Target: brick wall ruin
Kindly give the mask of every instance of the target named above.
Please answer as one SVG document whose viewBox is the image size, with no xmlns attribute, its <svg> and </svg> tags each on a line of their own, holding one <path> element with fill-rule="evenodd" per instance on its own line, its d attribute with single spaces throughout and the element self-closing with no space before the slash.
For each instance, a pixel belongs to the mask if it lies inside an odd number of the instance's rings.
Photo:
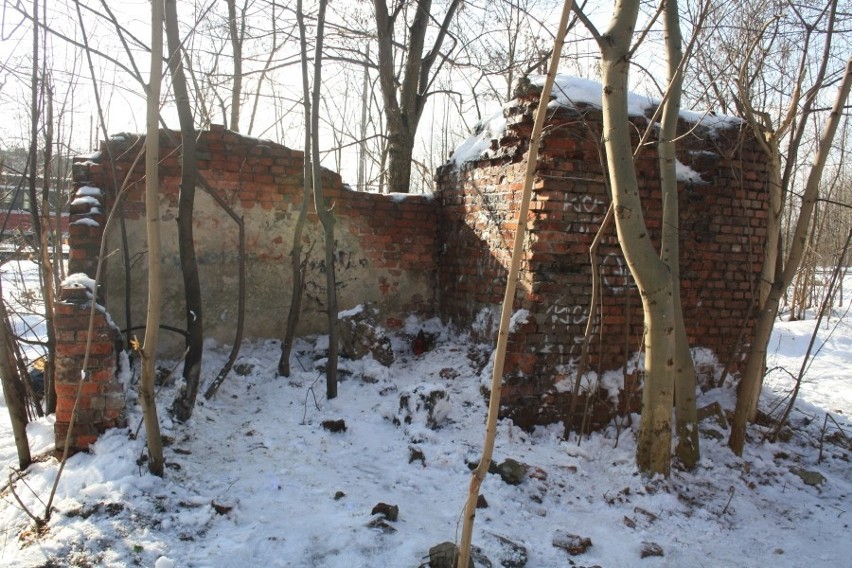
<svg viewBox="0 0 852 568">
<path fill-rule="evenodd" d="M 291 253 L 293 229 L 303 197 L 302 177 L 303 153 L 273 143 L 246 137 L 215 126 L 198 137 L 198 164 L 201 175 L 244 222 L 247 254 L 246 338 L 275 338 L 283 335 L 292 284 Z M 426 196 L 392 196 L 354 192 L 343 185 L 339 175 L 324 169 L 322 179 L 324 194 L 335 215 L 336 269 L 340 310 L 365 302 L 374 303 L 387 318 L 398 319 L 410 313 L 433 315 L 437 245 L 435 201 Z M 126 135 L 112 138 L 95 157 L 76 160 L 74 173 L 78 187 L 100 189 L 102 203 L 78 198 L 72 208 L 70 271 L 93 275 L 106 211 L 114 204 L 117 187 L 127 187 L 122 207 L 128 248 L 127 262 L 119 252 L 108 257 L 104 285 L 107 305 L 115 321 L 124 329 L 143 324 L 147 292 L 145 259 L 147 238 L 144 217 L 144 161 L 138 160 L 145 138 Z M 233 342 L 237 303 L 238 269 L 238 227 L 201 187 L 196 192 L 194 228 L 203 300 L 205 335 L 221 343 Z M 160 173 L 162 256 L 163 323 L 181 329 L 185 326 L 176 223 L 180 176 L 178 133 L 162 131 Z M 322 232 L 315 214 L 309 214 L 302 248 L 309 256 L 299 333 L 318 333 L 325 329 L 325 269 Z M 121 250 L 121 228 L 117 219 L 107 234 L 108 251 Z M 182 338 L 163 336 L 167 353 L 183 352 Z M 128 316 L 123 303 L 127 293 L 133 308 Z M 126 261 L 130 273 L 129 290 L 125 282 Z M 116 183 L 107 157 L 113 156 Z"/>
<path fill-rule="evenodd" d="M 530 313 L 509 337 L 503 395 L 504 413 L 523 426 L 565 420 L 590 312 L 592 273 L 589 249 L 610 204 L 599 144 L 602 121 L 599 107 L 581 105 L 555 107 L 545 129 L 527 225 L 528 233 L 515 307 Z M 738 365 L 752 332 L 751 310 L 766 237 L 767 195 L 767 168 L 755 140 L 736 126 L 713 128 L 680 121 L 677 159 L 700 175 L 700 180 L 679 183 L 681 274 L 682 305 L 691 346 L 711 349 L 722 364 Z M 508 126 L 501 140 L 493 140 L 487 154 L 459 166 L 451 162 L 437 171 L 441 239 L 453 245 L 444 248 L 439 263 L 439 310 L 443 316 L 490 338 L 499 317 L 526 165 L 526 148 L 539 95 L 532 93 L 504 111 Z M 641 301 L 620 250 L 614 224 L 604 233 L 595 259 L 601 271 L 602 293 L 594 320 L 588 369 L 597 373 L 622 368 L 631 356 L 640 350 L 643 326 Z M 636 165 L 647 224 L 655 243 L 660 242 L 661 214 L 658 155 L 651 146 L 640 152 Z M 649 121 L 644 116 L 633 117 L 635 146 Z M 635 369 L 628 365 L 626 385 L 635 375 Z"/>
<path fill-rule="evenodd" d="M 494 340 L 526 165 L 525 149 L 539 95 L 531 91 L 504 111 L 507 127 L 486 153 L 459 165 L 451 162 L 438 170 L 436 197 L 392 196 L 352 192 L 331 171 L 323 171 L 323 188 L 335 213 L 339 306 L 342 311 L 365 301 L 375 304 L 390 326 L 411 313 L 439 316 L 483 339 Z M 590 313 L 592 282 L 589 248 L 610 203 L 599 146 L 602 116 L 596 106 L 555 106 L 546 126 L 527 225 L 528 233 L 515 309 L 521 311 L 509 340 L 502 411 L 523 427 L 567 419 L 571 390 Z M 682 122 L 677 159 L 698 175 L 679 184 L 682 292 L 684 314 L 692 346 L 711 349 L 722 363 L 737 367 L 751 335 L 753 298 L 766 236 L 767 167 L 754 140 L 732 122 L 725 128 Z M 244 221 L 248 247 L 246 339 L 281 337 L 291 288 L 290 252 L 293 226 L 302 198 L 302 153 L 215 127 L 198 136 L 199 171 L 212 188 Z M 78 159 L 73 167 L 77 191 L 71 206 L 70 271 L 94 275 L 105 217 L 122 189 L 123 229 L 117 219 L 107 232 L 103 301 L 120 327 L 130 329 L 143 324 L 146 296 L 144 199 L 143 138 L 124 135 L 103 144 L 98 155 Z M 588 370 L 598 374 L 621 368 L 628 392 L 637 375 L 634 355 L 641 350 L 642 306 L 611 227 L 603 235 L 595 259 L 601 273 L 601 293 L 593 319 Z M 207 336 L 226 343 L 232 341 L 237 303 L 237 227 L 211 196 L 198 189 L 194 221 Z M 163 324 L 184 328 L 176 223 L 180 170 L 176 131 L 161 134 L 160 208 L 163 249 Z M 321 230 L 315 215 L 310 214 L 303 245 L 310 252 L 300 334 L 324 332 L 325 285 Z M 636 165 L 652 238 L 659 240 L 661 204 L 656 150 L 650 145 L 640 152 Z M 169 355 L 182 351 L 182 337 L 163 335 Z M 649 125 L 646 116 L 632 118 L 637 133 Z M 63 420 L 69 415 L 67 397 L 59 399 Z M 59 341 L 73 342 L 81 339 L 74 330 Z M 93 426 L 82 433 L 84 441 L 101 426 Z M 121 254 L 123 238 L 128 243 L 127 256 Z M 75 382 L 73 373 L 59 383 Z M 78 309 L 63 305 L 61 314 Z M 88 399 L 106 408 L 106 401 Z"/>
<path fill-rule="evenodd" d="M 125 407 L 126 385 L 122 383 L 119 372 L 118 358 L 124 356 L 115 345 L 121 343 L 120 333 L 100 305 L 93 312 L 91 289 L 73 278 L 63 282 L 59 299 L 54 306 L 54 320 L 56 343 L 55 387 L 57 399 L 54 428 L 57 452 L 62 453 L 66 446 L 66 440 L 79 389 L 79 401 L 74 429 L 68 443 L 69 453 L 87 449 L 106 429 L 125 425 Z M 86 367 L 85 379 L 80 386 L 85 353 L 89 339 L 91 339 Z M 89 329 L 90 315 L 92 320 L 91 335 Z"/>
<path fill-rule="evenodd" d="M 303 198 L 302 175 L 303 153 L 270 142 L 249 138 L 215 126 L 198 138 L 198 171 L 218 195 L 244 221 L 247 252 L 245 339 L 280 338 L 283 334 L 292 286 L 291 250 L 294 224 Z M 335 215 L 336 267 L 339 309 L 344 310 L 366 301 L 378 307 L 388 326 L 399 325 L 407 314 L 435 315 L 437 237 L 436 202 L 430 197 L 356 193 L 342 184 L 340 176 L 324 169 L 322 177 L 324 194 Z M 95 276 L 107 215 L 121 193 L 121 211 L 107 230 L 99 302 L 105 305 L 117 326 L 142 337 L 147 299 L 146 229 L 144 215 L 144 160 L 140 159 L 145 137 L 122 135 L 105 142 L 96 155 L 76 159 L 73 170 L 76 192 L 70 207 L 69 272 Z M 197 189 L 194 222 L 206 337 L 233 344 L 238 300 L 238 227 L 207 192 Z M 185 328 L 176 222 L 180 175 L 177 131 L 160 133 L 160 213 L 162 244 L 162 324 L 177 329 Z M 118 351 L 101 312 L 97 313 L 94 351 L 98 356 L 90 360 L 89 371 L 99 379 L 82 384 L 83 393 L 71 445 L 72 451 L 86 448 L 104 428 L 119 424 L 125 405 L 115 397 Z M 63 447 L 82 367 L 87 314 L 77 291 L 65 288 L 60 292 L 70 299 L 57 305 L 59 371 L 56 432 L 58 447 Z M 302 335 L 325 331 L 325 267 L 321 228 L 315 214 L 310 213 L 302 241 L 307 269 L 299 331 Z M 161 356 L 178 356 L 184 348 L 182 335 L 161 333 Z M 127 241 L 127 256 L 120 253 Z"/>
</svg>

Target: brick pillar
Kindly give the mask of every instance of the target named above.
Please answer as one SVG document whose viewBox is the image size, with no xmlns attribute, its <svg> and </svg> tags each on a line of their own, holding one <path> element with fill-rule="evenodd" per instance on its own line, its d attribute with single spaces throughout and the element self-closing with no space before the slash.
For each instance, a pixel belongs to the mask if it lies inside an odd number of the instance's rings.
<svg viewBox="0 0 852 568">
<path fill-rule="evenodd" d="M 77 412 L 77 416 L 70 444 L 70 452 L 85 451 L 107 428 L 125 426 L 125 389 L 117 373 L 117 346 L 121 340 L 120 333 L 111 322 L 103 309 L 98 305 L 95 311 L 90 353 Z M 67 434 L 81 378 L 86 347 L 92 294 L 80 275 L 71 275 L 60 288 L 59 300 L 55 306 L 56 346 L 56 391 L 57 395 L 56 420 L 54 428 L 56 451 L 61 453 L 64 449 Z"/>
<path fill-rule="evenodd" d="M 74 197 L 69 206 L 69 273 L 84 273 L 93 278 L 96 271 L 101 240 L 103 236 L 106 214 L 106 198 L 101 189 L 92 185 L 91 178 L 100 171 L 100 164 L 89 162 L 74 163 L 74 179 L 76 187 Z"/>
</svg>

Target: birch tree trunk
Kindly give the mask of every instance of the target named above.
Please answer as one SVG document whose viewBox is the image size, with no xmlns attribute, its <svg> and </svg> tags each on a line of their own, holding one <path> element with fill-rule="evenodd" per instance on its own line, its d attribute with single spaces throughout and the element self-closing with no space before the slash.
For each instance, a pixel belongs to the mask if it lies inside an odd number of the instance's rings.
<svg viewBox="0 0 852 568">
<path fill-rule="evenodd" d="M 159 103 L 161 82 L 163 35 L 163 0 L 152 0 L 152 31 L 150 76 L 147 97 L 147 118 L 145 167 L 146 175 L 145 190 L 146 220 L 148 244 L 148 297 L 145 340 L 141 351 L 142 363 L 140 386 L 140 400 L 143 411 L 149 457 L 148 468 L 152 474 L 162 476 L 164 468 L 163 450 L 157 412 L 154 388 L 160 319 L 160 228 L 158 164 L 159 156 Z"/>
<path fill-rule="evenodd" d="M 683 79 L 683 55 L 679 13 L 677 0 L 665 0 L 664 20 L 669 84 L 662 115 L 660 139 L 658 145 L 661 192 L 663 200 L 663 210 L 661 258 L 669 267 L 672 290 L 672 308 L 675 327 L 674 379 L 677 442 L 675 454 L 685 469 L 693 469 L 700 459 L 699 438 L 696 399 L 696 377 L 684 323 L 680 296 L 679 245 L 679 212 L 675 149 Z"/>
<path fill-rule="evenodd" d="M 639 0 L 620 0 L 616 5 L 609 27 L 599 40 L 601 54 L 603 136 L 611 185 L 617 232 L 623 253 L 641 295 L 645 326 L 645 374 L 642 412 L 636 451 L 637 466 L 642 473 L 668 475 L 670 470 L 675 339 L 675 320 L 671 272 L 655 251 L 646 227 L 640 201 L 631 145 L 631 129 L 627 107 L 630 46 L 638 14 Z"/>
</svg>

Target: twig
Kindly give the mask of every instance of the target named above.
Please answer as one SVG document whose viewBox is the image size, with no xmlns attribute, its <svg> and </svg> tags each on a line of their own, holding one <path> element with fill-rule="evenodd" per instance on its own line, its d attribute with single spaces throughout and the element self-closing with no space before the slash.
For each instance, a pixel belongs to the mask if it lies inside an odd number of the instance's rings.
<svg viewBox="0 0 852 568">
<path fill-rule="evenodd" d="M 315 406 L 318 411 L 321 411 L 321 408 L 318 403 L 314 390 L 314 386 L 319 380 L 323 376 L 321 372 L 312 383 L 308 389 L 305 396 L 303 418 L 299 425 L 306 425 L 307 408 L 308 396 L 309 394 L 313 396 Z"/>
<path fill-rule="evenodd" d="M 820 433 L 819 444 L 819 448 L 817 464 L 821 464 L 823 457 L 823 451 L 824 445 L 823 445 L 825 433 L 826 432 L 829 415 L 829 413 L 825 413 L 824 423 Z"/>
<path fill-rule="evenodd" d="M 14 473 L 14 469 L 9 475 L 9 487 L 10 491 L 23 510 L 35 523 L 38 528 L 42 527 L 46 524 L 46 520 L 36 516 L 29 510 L 20 498 L 15 490 L 14 486 L 14 482 L 12 478 Z"/>
<path fill-rule="evenodd" d="M 590 297 L 589 312 L 586 328 L 584 334 L 579 363 L 571 400 L 566 427 L 566 434 L 570 434 L 571 422 L 574 418 L 582 379 L 588 368 L 589 354 L 589 349 L 594 328 L 594 322 L 596 318 L 596 310 L 598 298 L 600 294 L 600 271 L 597 256 L 599 245 L 603 235 L 611 226 L 614 217 L 612 204 L 610 204 L 594 238 L 589 248 L 590 262 L 592 274 L 592 292 Z M 577 437 L 583 434 L 582 424 Z M 588 407 L 585 408 L 582 422 L 585 423 L 585 413 Z M 587 395 L 587 401 L 591 394 L 591 390 Z"/>
<path fill-rule="evenodd" d="M 735 492 L 735 490 L 734 486 L 730 486 L 729 491 L 729 498 L 726 504 L 721 513 L 722 515 L 726 514 L 727 510 L 731 503 Z"/>
</svg>

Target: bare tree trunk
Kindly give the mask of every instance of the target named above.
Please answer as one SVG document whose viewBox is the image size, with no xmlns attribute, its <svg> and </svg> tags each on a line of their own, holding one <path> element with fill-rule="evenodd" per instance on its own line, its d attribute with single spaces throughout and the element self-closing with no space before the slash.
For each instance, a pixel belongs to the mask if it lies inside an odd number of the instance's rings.
<svg viewBox="0 0 852 568">
<path fill-rule="evenodd" d="M 3 396 L 8 410 L 18 455 L 19 469 L 26 469 L 32 462 L 26 429 L 28 423 L 25 400 L 26 396 L 24 386 L 13 358 L 13 336 L 10 329 L 5 303 L 2 299 L 2 283 L 0 283 L 0 381 L 2 381 Z"/>
<path fill-rule="evenodd" d="M 236 0 L 226 0 L 228 11 L 229 32 L 233 54 L 233 84 L 231 96 L 231 108 L 229 129 L 235 132 L 239 132 L 240 116 L 242 92 L 242 52 L 244 21 L 244 13 L 238 25 L 236 5 Z"/>
<path fill-rule="evenodd" d="M 432 80 L 431 69 L 439 55 L 443 43 L 448 34 L 450 24 L 462 0 L 452 0 L 442 21 L 438 26 L 432 49 L 424 56 L 425 40 L 431 18 L 432 0 L 416 0 L 415 15 L 408 29 L 402 77 L 397 77 L 394 53 L 394 25 L 401 12 L 401 4 L 389 13 L 386 0 L 373 0 L 377 27 L 379 81 L 387 123 L 388 150 L 388 162 L 387 175 L 389 192 L 409 193 L 410 187 L 413 146 L 416 133 Z"/>
<path fill-rule="evenodd" d="M 36 240 L 36 250 L 39 260 L 39 272 L 42 295 L 44 301 L 47 335 L 47 350 L 44 370 L 46 411 L 50 413 L 55 411 L 56 400 L 54 378 L 55 337 L 52 314 L 54 295 L 53 280 L 54 276 L 50 256 L 48 233 L 50 223 L 44 223 L 42 207 L 47 203 L 47 193 L 49 189 L 49 171 L 47 161 L 50 157 L 52 146 L 52 124 L 46 124 L 44 184 L 41 200 L 37 192 L 37 181 L 39 168 L 38 137 L 40 119 L 42 115 L 39 104 L 39 96 L 44 90 L 44 81 L 39 79 L 40 72 L 39 65 L 39 1 L 33 0 L 33 43 L 30 112 L 30 131 L 28 191 L 33 232 Z"/>
<path fill-rule="evenodd" d="M 764 245 L 764 261 L 761 269 L 760 280 L 758 286 L 758 305 L 761 310 L 765 306 L 773 283 L 777 276 L 779 258 L 783 255 L 781 234 L 782 228 L 782 216 L 784 212 L 784 190 L 782 185 L 780 155 L 777 137 L 772 137 L 765 141 L 765 150 L 770 158 L 768 186 L 769 200 L 769 209 L 767 219 L 767 239 Z"/>
<path fill-rule="evenodd" d="M 736 455 L 741 455 L 744 447 L 746 425 L 756 410 L 763 378 L 766 356 L 773 326 L 778 313 L 780 302 L 800 265 L 805 248 L 812 214 L 819 194 L 819 186 L 829 152 L 852 85 L 852 57 L 847 62 L 843 79 L 829 117 L 820 137 L 819 143 L 801 198 L 802 202 L 784 269 L 774 282 L 764 306 L 758 314 L 755 332 L 746 367 L 740 383 L 734 417 L 728 444 Z"/>
<path fill-rule="evenodd" d="M 388 155 L 387 182 L 389 192 L 410 193 L 411 189 L 411 174 L 413 158 L 414 134 L 407 126 L 407 121 L 388 119 L 388 145 L 387 149 Z"/>
<path fill-rule="evenodd" d="M 572 6 L 573 0 L 565 0 L 554 43 L 551 59 L 537 109 L 528 151 L 523 191 L 516 226 L 516 231 L 503 301 L 492 375 L 485 439 L 481 458 L 472 476 L 463 515 L 463 524 L 458 563 L 458 568 L 468 568 L 475 516 L 479 490 L 489 469 L 494 448 L 499 411 L 506 349 L 520 268 L 531 195 L 538 161 L 538 152 L 541 140 L 541 135 L 547 113 L 547 102 L 550 98 Z"/>
<path fill-rule="evenodd" d="M 367 150 L 367 132 L 368 114 L 370 103 L 370 98 L 368 94 L 370 79 L 369 68 L 367 64 L 370 54 L 370 43 L 367 41 L 365 52 L 365 62 L 363 74 L 361 97 L 361 117 L 360 132 L 359 153 L 357 175 L 357 189 L 360 191 L 367 191 L 366 180 Z"/>
<path fill-rule="evenodd" d="M 170 53 L 169 62 L 181 131 L 181 159 L 182 171 L 177 218 L 179 249 L 185 296 L 185 312 L 187 329 L 186 342 L 187 351 L 184 360 L 183 376 L 184 381 L 172 405 L 172 410 L 177 420 L 186 421 L 191 417 L 199 388 L 203 353 L 203 327 L 201 291 L 194 240 L 193 219 L 194 202 L 197 177 L 196 136 L 185 75 L 182 63 L 176 4 L 176 0 L 165 0 L 165 23 Z"/>
<path fill-rule="evenodd" d="M 636 452 L 637 467 L 644 473 L 669 475 L 670 467 L 674 368 L 675 326 L 671 272 L 654 249 L 643 216 L 630 139 L 631 129 L 627 108 L 627 82 L 630 63 L 630 45 L 638 14 L 639 0 L 624 0 L 616 4 L 609 28 L 598 39 L 601 52 L 603 135 L 612 190 L 617 232 L 625 258 L 642 297 L 645 326 L 645 380 L 643 388 L 643 405 Z"/>
<path fill-rule="evenodd" d="M 297 0 L 296 15 L 301 48 L 301 62 L 303 101 L 305 121 L 305 129 L 303 167 L 303 196 L 301 205 L 294 229 L 293 246 L 291 253 L 292 279 L 291 301 L 282 346 L 282 350 L 278 365 L 278 374 L 289 378 L 291 372 L 290 365 L 290 357 L 301 310 L 305 272 L 302 260 L 302 238 L 312 186 L 311 133 L 310 126 L 312 113 L 308 75 L 307 42 L 306 30 L 302 8 L 302 0 Z"/>
<path fill-rule="evenodd" d="M 677 443 L 676 454 L 682 465 L 687 469 L 694 469 L 700 458 L 696 397 L 696 377 L 684 323 L 680 296 L 679 245 L 679 215 L 675 147 L 683 80 L 683 53 L 677 0 L 665 0 L 665 22 L 669 85 L 661 121 L 660 141 L 658 145 L 661 192 L 663 199 L 663 210 L 661 259 L 668 265 L 671 279 L 673 317 L 675 326 L 674 375 Z"/>
<path fill-rule="evenodd" d="M 314 61 L 311 125 L 311 149 L 312 175 L 315 209 L 324 230 L 324 239 L 327 300 L 326 304 L 328 321 L 329 341 L 329 350 L 326 368 L 326 397 L 333 400 L 337 395 L 338 333 L 338 323 L 335 268 L 334 257 L 334 229 L 335 219 L 331 210 L 327 208 L 322 189 L 319 143 L 319 121 L 318 110 L 320 101 L 322 78 L 321 71 L 325 13 L 328 0 L 319 0 L 319 9 L 317 17 L 316 43 Z"/>
<path fill-rule="evenodd" d="M 852 230 L 849 230 L 847 237 L 837 262 L 834 267 L 831 278 L 826 290 L 826 295 L 821 305 L 807 349 L 802 359 L 800 369 L 796 377 L 795 384 L 786 406 L 772 430 L 768 435 L 769 439 L 774 442 L 787 421 L 794 407 L 806 372 L 811 362 L 811 355 L 824 317 L 831 312 L 834 293 L 838 288 L 842 288 L 843 264 L 852 241 Z"/>
<path fill-rule="evenodd" d="M 162 0 L 152 0 L 152 31 L 150 80 L 147 96 L 147 121 L 145 166 L 146 178 L 146 193 L 145 197 L 148 246 L 148 297 L 145 340 L 141 351 L 142 359 L 142 369 L 140 383 L 140 400 L 143 410 L 149 456 L 148 469 L 154 475 L 163 476 L 164 460 L 154 389 L 160 318 L 160 240 L 159 181 L 158 163 L 159 155 L 159 102 L 161 81 L 164 13 Z"/>
<path fill-rule="evenodd" d="M 38 160 L 38 145 L 39 99 L 39 5 L 38 0 L 33 0 L 33 44 L 30 101 L 30 140 L 28 160 L 29 168 L 28 191 L 33 227 L 35 235 L 41 235 L 41 220 L 39 214 L 37 190 Z"/>
<path fill-rule="evenodd" d="M 56 411 L 55 369 L 56 340 L 53 311 L 55 298 L 55 276 L 51 252 L 51 239 L 52 235 L 50 217 L 51 172 L 53 157 L 53 115 L 52 96 L 50 89 L 46 89 L 46 115 L 44 123 L 45 138 L 44 143 L 43 182 L 41 201 L 41 212 L 42 222 L 37 236 L 39 241 L 39 262 L 41 277 L 41 286 L 44 308 L 46 335 L 46 351 L 44 373 L 44 390 L 45 410 L 49 415 Z M 56 246 L 61 248 L 62 241 L 58 233 L 53 240 Z M 61 233 L 61 227 L 57 226 L 57 231 Z"/>
</svg>

